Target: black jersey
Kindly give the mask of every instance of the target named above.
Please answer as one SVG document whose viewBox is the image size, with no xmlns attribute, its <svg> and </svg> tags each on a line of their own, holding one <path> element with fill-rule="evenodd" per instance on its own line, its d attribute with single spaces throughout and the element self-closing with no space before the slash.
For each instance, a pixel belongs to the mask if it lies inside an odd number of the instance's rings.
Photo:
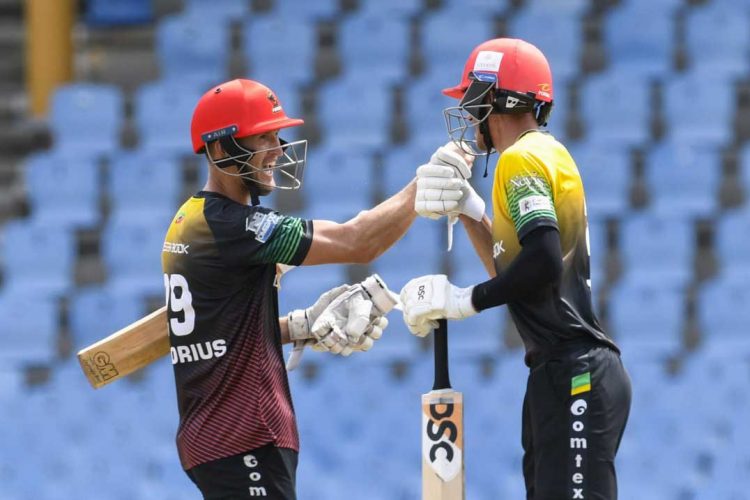
<svg viewBox="0 0 750 500">
<path fill-rule="evenodd" d="M 528 358 L 548 351 L 562 342 L 589 338 L 616 349 L 615 345 L 602 329 L 592 307 L 587 216 L 583 186 L 577 167 L 565 147 L 547 133 L 533 132 L 524 135 L 500 156 L 494 177 L 493 190 L 493 256 L 497 273 L 506 269 L 521 250 L 520 240 L 531 231 L 541 226 L 554 227 L 559 231 L 563 258 L 563 273 L 559 286 L 547 288 L 529 298 L 508 303 L 510 313 L 525 345 Z"/>
<path fill-rule="evenodd" d="M 299 450 L 299 441 L 281 345 L 277 293 L 274 283 L 277 264 L 299 265 L 304 259 L 312 241 L 312 222 L 286 216 L 267 208 L 242 205 L 216 193 L 200 192 L 183 204 L 170 225 L 163 247 L 162 262 L 167 299 L 172 361 L 175 375 L 180 419 L 177 442 L 182 466 L 187 470 L 202 463 L 233 455 L 268 444 Z"/>
</svg>

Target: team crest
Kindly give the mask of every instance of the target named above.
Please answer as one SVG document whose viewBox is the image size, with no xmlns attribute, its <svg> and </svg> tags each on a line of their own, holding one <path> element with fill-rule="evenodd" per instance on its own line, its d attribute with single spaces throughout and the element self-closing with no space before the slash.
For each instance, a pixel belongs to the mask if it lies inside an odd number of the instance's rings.
<svg viewBox="0 0 750 500">
<path fill-rule="evenodd" d="M 271 103 L 272 105 L 272 113 L 276 113 L 282 110 L 282 108 L 277 98 L 273 93 L 269 91 L 267 97 Z"/>
<path fill-rule="evenodd" d="M 183 220 L 185 217 L 185 212 L 181 211 L 177 214 L 177 215 L 174 222 L 176 223 L 174 224 L 180 224 Z"/>
</svg>

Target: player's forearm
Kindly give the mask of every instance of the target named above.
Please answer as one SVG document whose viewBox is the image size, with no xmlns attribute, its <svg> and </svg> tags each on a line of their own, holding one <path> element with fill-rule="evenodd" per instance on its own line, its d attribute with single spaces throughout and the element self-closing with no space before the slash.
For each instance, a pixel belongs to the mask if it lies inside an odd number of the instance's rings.
<svg viewBox="0 0 750 500">
<path fill-rule="evenodd" d="M 496 274 L 492 252 L 493 241 L 492 240 L 491 228 L 492 222 L 486 214 L 481 221 L 477 221 L 465 215 L 461 215 L 460 218 L 476 252 L 490 277 L 494 277 Z"/>
<path fill-rule="evenodd" d="M 351 228 L 350 232 L 357 256 L 361 255 L 366 262 L 372 261 L 382 254 L 404 235 L 416 217 L 414 209 L 414 199 L 416 191 L 416 182 L 412 181 L 405 188 L 395 195 L 369 210 L 361 212 L 345 224 Z"/>
</svg>

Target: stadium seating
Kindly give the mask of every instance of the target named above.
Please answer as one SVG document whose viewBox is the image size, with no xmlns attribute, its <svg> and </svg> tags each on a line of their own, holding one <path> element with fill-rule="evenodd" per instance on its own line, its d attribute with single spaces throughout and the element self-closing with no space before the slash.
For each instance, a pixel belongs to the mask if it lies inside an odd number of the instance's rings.
<svg viewBox="0 0 750 500">
<path fill-rule="evenodd" d="M 6 367 L 22 368 L 28 365 L 46 365 L 54 361 L 57 349 L 57 338 L 59 318 L 57 305 L 57 301 L 50 297 L 37 293 L 20 293 L 7 288 L 0 296 L 0 335 L 3 339 L 3 348 L 0 352 L 0 358 Z"/>
<path fill-rule="evenodd" d="M 151 0 L 128 0 L 117 2 L 112 2 L 108 0 L 90 0 L 86 6 L 86 21 L 89 25 L 97 27 L 102 27 L 143 24 L 154 21 L 154 10 Z"/>
<path fill-rule="evenodd" d="M 685 29 L 685 40 L 692 70 L 697 70 L 705 74 L 722 75 L 732 78 L 740 77 L 748 72 L 748 44 L 750 44 L 750 29 L 748 25 L 749 16 L 747 10 L 738 10 L 736 5 L 728 2 L 712 2 L 691 12 L 687 18 Z"/>
<path fill-rule="evenodd" d="M 346 73 L 360 77 L 366 76 L 372 85 L 401 83 L 407 78 L 410 50 L 409 24 L 406 20 L 390 17 L 379 12 L 368 15 L 361 15 L 342 21 L 338 35 L 341 49 L 342 63 Z"/>
<path fill-rule="evenodd" d="M 583 183 L 586 200 L 587 210 L 595 218 L 614 217 L 626 212 L 629 206 L 630 186 L 633 177 L 629 153 L 626 149 L 613 146 L 600 145 L 598 141 L 591 140 L 587 143 L 571 147 L 570 152 L 579 170 Z"/>
<path fill-rule="evenodd" d="M 56 90 L 52 97 L 49 118 L 49 123 L 54 141 L 53 145 L 56 151 L 85 158 L 111 154 L 118 148 L 120 130 L 122 123 L 124 105 L 122 91 L 111 85 L 88 83 L 71 83 Z"/>
</svg>

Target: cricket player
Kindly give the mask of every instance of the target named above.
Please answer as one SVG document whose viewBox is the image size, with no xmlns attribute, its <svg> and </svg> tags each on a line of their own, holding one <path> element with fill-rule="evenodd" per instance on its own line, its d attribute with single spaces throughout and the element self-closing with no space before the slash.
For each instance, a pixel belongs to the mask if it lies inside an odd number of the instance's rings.
<svg viewBox="0 0 750 500">
<path fill-rule="evenodd" d="M 427 217 L 459 216 L 492 279 L 463 289 L 450 283 L 445 275 L 430 275 L 413 279 L 402 289 L 403 315 L 412 333 L 421 337 L 431 332 L 439 318 L 458 320 L 506 303 L 524 343 L 529 374 L 522 418 L 523 470 L 528 500 L 588 499 L 612 500 L 618 497 L 614 461 L 630 410 L 631 386 L 617 346 L 602 329 L 592 307 L 589 273 L 588 228 L 583 186 L 576 164 L 564 146 L 543 129 L 551 112 L 554 95 L 550 66 L 540 50 L 523 40 L 502 38 L 486 41 L 475 48 L 467 60 L 459 84 L 442 92 L 460 102 L 444 111 L 451 137 L 464 153 L 483 157 L 497 151 L 500 155 L 495 169 L 492 193 L 493 219 L 483 216 L 483 206 L 466 180 L 470 167 L 464 155 L 445 147 L 438 149 L 428 165 L 418 168 L 417 212 Z"/>
<path fill-rule="evenodd" d="M 278 317 L 277 285 L 284 266 L 370 262 L 401 237 L 416 217 L 414 208 L 416 185 L 414 181 L 393 197 L 344 223 L 290 217 L 260 205 L 260 198 L 276 189 L 295 189 L 301 186 L 307 144 L 305 140 L 288 143 L 279 138 L 281 130 L 303 124 L 302 120 L 288 117 L 273 91 L 256 81 L 236 79 L 209 89 L 196 105 L 190 127 L 194 152 L 205 155 L 210 167 L 206 185 L 180 207 L 167 231 L 162 259 L 167 298 L 170 338 L 180 417 L 177 445 L 183 467 L 206 499 L 266 498 L 288 500 L 295 498 L 295 479 L 299 440 L 288 380 L 282 356 L 282 343 L 306 341 L 319 349 L 341 354 L 368 349 L 388 324 L 384 316 L 396 303 L 383 282 L 374 276 L 357 285 L 338 287 L 323 294 L 313 306 Z"/>
</svg>

